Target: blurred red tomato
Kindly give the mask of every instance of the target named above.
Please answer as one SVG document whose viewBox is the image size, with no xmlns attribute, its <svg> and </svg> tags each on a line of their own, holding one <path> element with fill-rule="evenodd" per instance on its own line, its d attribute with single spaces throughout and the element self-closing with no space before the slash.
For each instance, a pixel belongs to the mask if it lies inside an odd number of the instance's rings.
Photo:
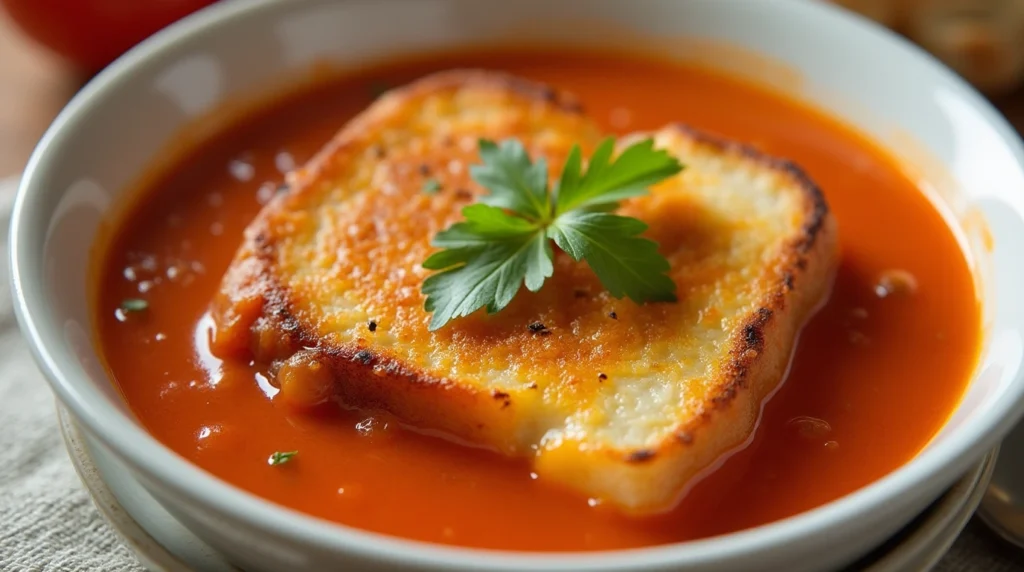
<svg viewBox="0 0 1024 572">
<path fill-rule="evenodd" d="M 24 32 L 35 40 L 90 71 L 98 70 L 127 50 L 156 31 L 215 0 L 0 0 L 1 4 Z"/>
</svg>

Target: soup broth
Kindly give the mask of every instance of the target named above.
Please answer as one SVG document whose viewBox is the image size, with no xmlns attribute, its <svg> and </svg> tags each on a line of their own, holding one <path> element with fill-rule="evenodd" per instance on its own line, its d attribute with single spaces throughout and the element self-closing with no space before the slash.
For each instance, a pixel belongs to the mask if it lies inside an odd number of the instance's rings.
<svg viewBox="0 0 1024 572">
<path fill-rule="evenodd" d="M 938 210 L 885 152 L 843 125 L 795 101 L 709 70 L 628 53 L 509 50 L 452 53 L 393 63 L 355 72 L 284 97 L 245 117 L 210 140 L 186 150 L 172 168 L 150 183 L 121 221 L 101 260 L 96 316 L 99 343 L 111 373 L 129 405 L 151 434 L 178 454 L 220 478 L 266 499 L 331 521 L 401 537 L 455 545 L 516 550 L 599 550 L 646 546 L 719 535 L 781 519 L 832 501 L 880 478 L 914 457 L 945 423 L 961 397 L 977 357 L 980 332 L 979 305 L 966 255 Z M 206 309 L 247 225 L 279 186 L 285 172 L 307 160 L 349 119 L 369 105 L 381 87 L 402 84 L 428 73 L 460 66 L 506 70 L 577 94 L 588 112 L 612 134 L 651 129 L 676 121 L 750 144 L 800 164 L 824 191 L 841 229 L 841 263 L 830 300 L 804 329 L 787 380 L 767 404 L 753 440 L 693 488 L 673 512 L 643 519 L 626 518 L 536 479 L 526 463 L 400 427 L 394 418 L 345 410 L 301 414 L 281 403 L 259 364 L 222 362 L 207 351 L 212 328 Z M 276 451 L 299 451 L 287 464 L 269 465 L 267 456 Z M 127 299 L 146 301 L 144 313 L 121 308 Z"/>
</svg>

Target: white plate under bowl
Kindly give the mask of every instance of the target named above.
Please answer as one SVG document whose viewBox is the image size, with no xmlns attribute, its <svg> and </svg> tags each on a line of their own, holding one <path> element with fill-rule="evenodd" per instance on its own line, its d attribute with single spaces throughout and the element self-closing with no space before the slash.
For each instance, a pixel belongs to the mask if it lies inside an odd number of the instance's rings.
<svg viewBox="0 0 1024 572">
<path fill-rule="evenodd" d="M 982 96 L 928 55 L 888 31 L 826 3 L 803 1 L 717 0 L 285 0 L 220 1 L 157 34 L 103 71 L 73 99 L 44 137 L 25 170 L 11 219 L 11 266 L 15 306 L 24 334 L 60 401 L 146 491 L 197 537 L 252 570 L 395 569 L 437 570 L 654 572 L 771 569 L 801 572 L 845 566 L 901 529 L 990 451 L 1024 411 L 1024 266 L 1024 149 L 1017 134 Z M 985 337 L 981 358 L 964 398 L 944 428 L 918 456 L 889 475 L 841 499 L 781 521 L 710 539 L 635 550 L 549 554 L 461 549 L 398 539 L 320 520 L 251 495 L 194 466 L 154 439 L 129 411 L 96 353 L 89 292 L 91 246 L 141 174 L 166 155 L 166 146 L 187 126 L 216 127 L 209 114 L 221 105 L 262 92 L 324 64 L 344 68 L 426 50 L 462 47 L 500 41 L 594 47 L 645 46 L 665 56 L 711 64 L 754 81 L 767 81 L 850 125 L 891 150 L 908 169 L 933 185 L 928 190 L 972 253 L 983 305 Z"/>
<path fill-rule="evenodd" d="M 145 567 L 154 572 L 185 572 L 192 570 L 207 572 L 237 572 L 241 570 L 175 520 L 133 477 L 127 467 L 101 445 L 88 437 L 67 410 L 58 404 L 57 411 L 60 429 L 73 465 L 100 512 Z M 981 501 L 996 461 L 998 449 L 993 450 L 909 525 L 883 545 L 847 568 L 848 572 L 900 572 L 929 570 L 940 560 L 966 525 Z"/>
</svg>

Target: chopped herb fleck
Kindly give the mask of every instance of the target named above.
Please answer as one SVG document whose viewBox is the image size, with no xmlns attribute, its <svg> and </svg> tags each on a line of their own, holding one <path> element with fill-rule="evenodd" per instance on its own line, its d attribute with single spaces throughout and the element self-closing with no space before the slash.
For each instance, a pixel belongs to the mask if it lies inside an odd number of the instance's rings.
<svg viewBox="0 0 1024 572">
<path fill-rule="evenodd" d="M 437 179 L 433 178 L 429 178 L 424 181 L 422 189 L 423 192 L 430 195 L 437 194 L 442 189 L 442 185 Z"/>
<path fill-rule="evenodd" d="M 292 458 L 298 454 L 298 451 L 289 451 L 287 452 L 275 452 L 269 456 L 268 461 L 268 465 L 274 466 L 283 464 L 289 462 Z"/>
<path fill-rule="evenodd" d="M 375 332 L 377 328 L 377 324 L 374 320 L 370 320 L 368 323 L 368 328 L 370 332 Z"/>
<path fill-rule="evenodd" d="M 120 309 L 125 312 L 141 312 L 147 310 L 149 306 L 147 301 L 140 299 L 126 299 L 121 302 Z"/>
</svg>

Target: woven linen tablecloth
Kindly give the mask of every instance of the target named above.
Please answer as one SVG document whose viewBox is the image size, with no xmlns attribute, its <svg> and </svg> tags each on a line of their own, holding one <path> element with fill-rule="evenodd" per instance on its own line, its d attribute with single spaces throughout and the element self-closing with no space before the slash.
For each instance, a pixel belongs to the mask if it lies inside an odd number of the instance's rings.
<svg viewBox="0 0 1024 572">
<path fill-rule="evenodd" d="M 0 243 L 3 251 L 0 263 L 0 428 L 0 572 L 40 571 L 138 571 L 143 569 L 97 512 L 74 471 L 65 451 L 57 425 L 53 396 L 33 361 L 15 323 L 9 285 L 9 263 L 7 255 L 8 229 L 15 182 L 0 181 Z M 941 572 L 975 571 L 998 572 L 1024 570 L 1024 556 L 995 539 L 979 522 L 973 521 L 937 568 Z"/>
</svg>

